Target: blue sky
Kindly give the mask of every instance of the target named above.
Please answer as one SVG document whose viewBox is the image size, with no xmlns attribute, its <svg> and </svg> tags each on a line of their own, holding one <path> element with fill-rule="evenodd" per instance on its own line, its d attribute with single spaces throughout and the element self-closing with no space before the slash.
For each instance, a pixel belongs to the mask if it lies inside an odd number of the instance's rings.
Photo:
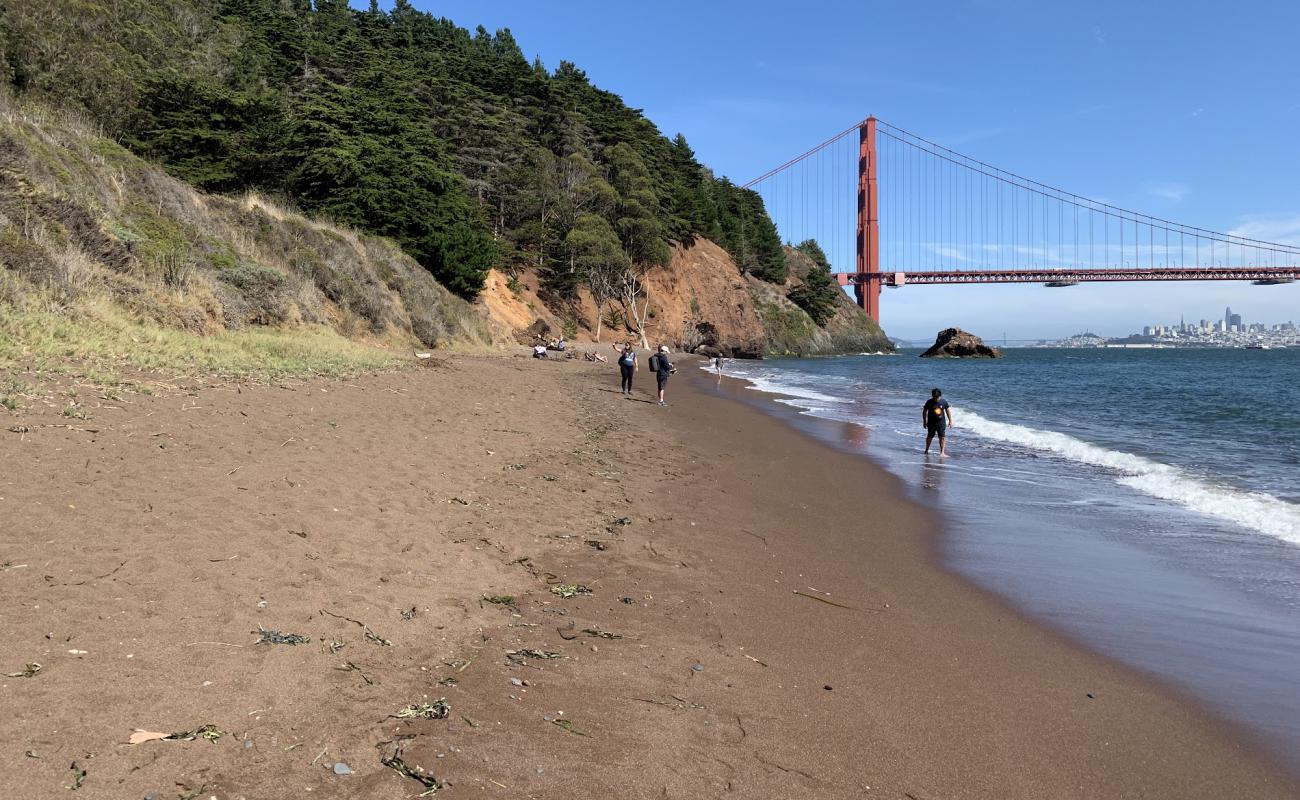
<svg viewBox="0 0 1300 800">
<path fill-rule="evenodd" d="M 1300 241 L 1300 95 L 1294 36 L 1300 28 L 1300 3 L 1266 0 L 1233 3 L 982 0 L 919 3 L 873 0 L 589 2 L 414 0 L 414 4 L 468 27 L 511 28 L 527 56 L 540 56 L 551 69 L 563 58 L 579 64 L 597 85 L 621 95 L 669 134 L 683 132 L 706 165 L 742 183 L 871 114 L 979 159 L 1077 193 L 1180 222 L 1272 240 Z M 1267 288 L 1233 283 L 1103 284 L 1051 290 L 1036 286 L 907 287 L 886 293 L 882 321 L 893 336 L 922 339 L 953 323 L 993 338 L 1066 335 L 1087 328 L 1105 334 L 1124 334 L 1152 322 L 1219 317 L 1227 304 L 1252 321 L 1300 320 L 1300 285 Z"/>
</svg>

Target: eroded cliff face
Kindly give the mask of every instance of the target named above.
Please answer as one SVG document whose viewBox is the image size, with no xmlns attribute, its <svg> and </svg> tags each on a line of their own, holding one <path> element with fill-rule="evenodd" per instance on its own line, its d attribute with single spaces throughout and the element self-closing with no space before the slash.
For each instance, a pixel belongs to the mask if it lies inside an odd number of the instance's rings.
<svg viewBox="0 0 1300 800">
<path fill-rule="evenodd" d="M 882 330 L 845 295 L 837 298 L 838 308 L 824 326 L 819 326 L 786 296 L 789 290 L 800 284 L 814 263 L 803 254 L 787 247 L 791 278 L 783 285 L 771 284 L 742 273 L 722 247 L 702 238 L 692 244 L 675 246 L 669 265 L 650 271 L 645 284 L 651 312 L 644 331 L 650 345 L 666 344 L 674 350 L 741 358 L 889 351 L 894 349 Z M 629 310 L 618 302 L 607 304 L 603 324 L 598 326 L 596 305 L 585 289 L 575 301 L 559 308 L 542 300 L 534 272 L 525 269 L 511 282 L 502 274 L 493 272 L 479 305 L 488 320 L 495 340 L 503 346 L 516 344 L 518 332 L 543 319 L 555 336 L 567 330 L 570 339 L 584 344 L 598 341 L 605 343 L 636 337 Z"/>
</svg>

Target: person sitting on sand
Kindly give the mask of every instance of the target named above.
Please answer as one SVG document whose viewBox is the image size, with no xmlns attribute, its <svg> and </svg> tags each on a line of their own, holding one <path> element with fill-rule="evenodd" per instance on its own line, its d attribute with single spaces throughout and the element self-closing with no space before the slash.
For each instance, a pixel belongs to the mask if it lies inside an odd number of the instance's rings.
<svg viewBox="0 0 1300 800">
<path fill-rule="evenodd" d="M 923 424 L 927 431 L 926 443 L 924 452 L 928 455 L 933 439 L 937 436 L 939 440 L 940 457 L 946 457 L 946 428 L 952 424 L 952 417 L 948 401 L 942 399 L 941 389 L 933 388 L 931 398 L 924 404 L 922 412 Z"/>
<path fill-rule="evenodd" d="M 584 351 L 584 359 L 588 361 L 606 363 L 607 359 L 604 355 L 597 352 L 588 351 Z"/>
<path fill-rule="evenodd" d="M 669 376 L 676 371 L 676 367 L 668 359 L 669 348 L 665 345 L 661 345 L 655 355 L 651 357 L 650 370 L 656 374 L 658 394 L 658 401 L 661 406 L 666 406 L 665 395 L 665 389 Z"/>
<path fill-rule="evenodd" d="M 632 388 L 632 380 L 637 364 L 637 357 L 635 349 L 630 341 L 614 345 L 620 354 L 618 360 L 621 376 L 621 387 L 623 395 L 630 395 Z"/>
<path fill-rule="evenodd" d="M 547 350 L 546 346 L 542 344 L 538 344 L 533 347 L 533 358 L 548 358 Z"/>
</svg>

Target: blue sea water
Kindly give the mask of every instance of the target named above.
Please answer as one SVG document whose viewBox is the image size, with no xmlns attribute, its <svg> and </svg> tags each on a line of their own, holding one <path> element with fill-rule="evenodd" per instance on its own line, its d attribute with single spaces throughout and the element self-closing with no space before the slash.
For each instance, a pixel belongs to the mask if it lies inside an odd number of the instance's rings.
<svg viewBox="0 0 1300 800">
<path fill-rule="evenodd" d="M 941 547 L 945 564 L 1096 649 L 1172 683 L 1252 733 L 1294 767 L 1300 767 L 1300 350 L 1082 349 L 1012 349 L 997 362 L 918 359 L 919 352 L 766 362 L 727 361 L 723 372 L 777 398 L 796 420 L 824 420 L 800 426 L 839 447 L 863 452 L 902 479 L 916 499 L 938 506 L 948 523 Z M 920 408 L 932 387 L 941 388 L 955 415 L 947 459 L 924 455 Z"/>
</svg>

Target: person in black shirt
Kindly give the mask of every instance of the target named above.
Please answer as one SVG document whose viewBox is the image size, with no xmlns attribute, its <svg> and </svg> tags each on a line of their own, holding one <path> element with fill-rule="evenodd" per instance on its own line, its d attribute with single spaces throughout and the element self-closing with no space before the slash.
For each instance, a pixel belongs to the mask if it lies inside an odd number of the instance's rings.
<svg viewBox="0 0 1300 800">
<path fill-rule="evenodd" d="M 933 439 L 937 436 L 939 440 L 940 457 L 946 457 L 946 428 L 952 424 L 952 417 L 948 401 L 942 399 L 942 392 L 936 387 L 931 394 L 931 398 L 924 404 L 922 412 L 922 422 L 927 431 L 925 453 L 928 454 Z"/>
<path fill-rule="evenodd" d="M 669 348 L 665 345 L 661 345 L 657 353 L 651 358 L 650 369 L 656 373 L 659 405 L 666 406 L 665 397 L 665 389 L 670 375 L 676 372 L 676 367 L 669 361 L 668 356 Z"/>
</svg>

